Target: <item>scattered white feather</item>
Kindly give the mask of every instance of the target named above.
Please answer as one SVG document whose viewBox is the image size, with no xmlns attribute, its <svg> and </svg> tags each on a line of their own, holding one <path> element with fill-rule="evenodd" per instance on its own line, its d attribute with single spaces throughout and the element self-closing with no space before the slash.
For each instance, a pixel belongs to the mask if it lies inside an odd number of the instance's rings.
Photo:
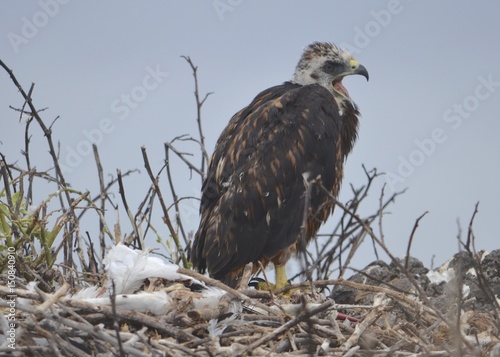
<svg viewBox="0 0 500 357">
<path fill-rule="evenodd" d="M 474 277 L 477 277 L 477 273 L 475 268 L 473 267 L 471 267 L 467 272 L 467 273 L 465 274 L 470 275 Z"/>
<path fill-rule="evenodd" d="M 473 267 L 471 267 L 467 272 L 467 274 L 469 274 L 474 277 L 477 277 L 477 272 L 475 268 Z M 480 258 L 480 263 L 482 263 L 485 257 L 489 255 L 489 252 L 485 251 L 483 251 Z"/>
<path fill-rule="evenodd" d="M 209 337 L 213 340 L 214 340 L 224 332 L 230 325 L 236 324 L 240 324 L 244 323 L 241 321 L 235 321 L 237 317 L 237 314 L 233 314 L 220 321 L 217 320 L 219 319 L 211 319 L 207 328 L 209 335 Z"/>
<path fill-rule="evenodd" d="M 165 291 L 158 291 L 154 292 L 140 292 L 136 294 L 123 294 L 115 296 L 115 305 L 117 310 L 131 310 L 146 313 L 150 313 L 154 315 L 163 315 L 172 310 L 173 305 L 173 301 Z M 107 297 L 99 298 L 83 299 L 87 302 L 99 305 L 106 305 L 110 306 L 111 302 L 109 296 Z"/>
<path fill-rule="evenodd" d="M 482 251 L 480 262 L 481 263 L 483 262 L 484 258 L 490 254 L 488 251 Z"/>
<path fill-rule="evenodd" d="M 171 263 L 165 263 L 162 259 L 150 256 L 148 251 L 139 251 L 128 248 L 122 244 L 118 244 L 110 249 L 103 261 L 105 273 L 107 278 L 105 288 L 94 286 L 86 287 L 75 294 L 69 299 L 79 299 L 93 304 L 111 306 L 110 295 L 112 291 L 112 281 L 115 286 L 115 306 L 120 310 L 130 310 L 159 315 L 163 315 L 175 309 L 178 301 L 184 299 L 190 302 L 193 309 L 211 308 L 219 306 L 221 297 L 226 293 L 220 289 L 206 286 L 201 282 L 186 275 L 178 273 L 179 266 Z M 170 281 L 181 281 L 202 286 L 202 291 L 188 296 L 183 294 L 184 287 L 181 283 L 181 289 L 173 288 L 150 292 L 138 291 L 148 277 L 149 279 L 160 278 Z M 188 289 L 186 293 L 191 293 Z"/>
<path fill-rule="evenodd" d="M 453 268 L 449 268 L 449 265 L 452 259 L 450 259 L 437 269 L 433 270 L 431 270 L 426 274 L 429 279 L 431 283 L 438 284 L 442 283 L 443 282 L 448 282 L 454 278 L 455 276 L 455 272 Z"/>
<path fill-rule="evenodd" d="M 214 339 L 216 337 L 222 334 L 226 328 L 228 326 L 222 326 L 218 323 L 217 319 L 211 319 L 209 322 L 208 328 L 207 328 L 210 338 Z"/>
<path fill-rule="evenodd" d="M 90 286 L 80 290 L 76 293 L 71 296 L 72 298 L 77 299 L 86 299 L 97 298 L 101 293 L 102 295 L 102 288 L 101 288 L 97 286 Z"/>
<path fill-rule="evenodd" d="M 202 283 L 188 276 L 178 273 L 179 266 L 171 263 L 167 264 L 159 258 L 149 256 L 149 251 L 139 251 L 131 249 L 120 243 L 110 249 L 103 261 L 108 278 L 108 288 L 111 288 L 111 280 L 114 281 L 116 294 L 128 294 L 133 293 L 138 290 L 146 278 L 161 278 L 174 281 L 177 280 L 187 280 L 198 284 Z"/>
<path fill-rule="evenodd" d="M 449 265 L 453 259 L 453 257 L 447 261 L 441 266 L 437 269 L 428 272 L 427 275 L 431 283 L 438 284 L 444 282 L 448 282 L 455 278 L 456 274 L 453 268 L 450 268 Z M 466 272 L 474 277 L 477 277 L 477 272 L 473 266 Z M 489 252 L 483 251 L 480 258 L 481 263 L 485 257 L 489 255 Z"/>
<path fill-rule="evenodd" d="M 206 287 L 202 294 L 204 295 L 201 298 L 193 300 L 193 305 L 195 309 L 199 309 L 216 306 L 219 304 L 220 300 L 226 293 L 225 291 L 218 288 L 210 287 Z"/>
<path fill-rule="evenodd" d="M 374 295 L 374 299 L 373 304 L 374 307 L 382 305 L 388 304 L 390 300 L 386 295 L 385 293 L 378 293 Z"/>
<path fill-rule="evenodd" d="M 469 285 L 465 284 L 463 284 L 462 289 L 462 296 L 463 298 L 467 298 L 470 294 L 471 290 Z"/>
</svg>

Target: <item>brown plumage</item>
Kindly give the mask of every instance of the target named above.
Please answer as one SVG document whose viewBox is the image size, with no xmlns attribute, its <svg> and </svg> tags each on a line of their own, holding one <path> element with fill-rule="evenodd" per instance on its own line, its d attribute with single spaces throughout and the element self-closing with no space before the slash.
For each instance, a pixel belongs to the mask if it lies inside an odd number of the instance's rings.
<svg viewBox="0 0 500 357">
<path fill-rule="evenodd" d="M 368 77 L 368 72 L 347 52 L 329 43 L 314 43 L 306 48 L 298 64 L 292 81 L 268 89 L 262 92 L 246 107 L 234 115 L 218 140 L 208 168 L 207 176 L 202 187 L 201 220 L 192 248 L 191 257 L 194 267 L 203 272 L 207 269 L 211 276 L 235 287 L 245 265 L 249 262 L 261 262 L 265 265 L 271 260 L 277 268 L 283 266 L 293 253 L 305 249 L 305 244 L 298 244 L 306 206 L 306 191 L 310 192 L 305 233 L 306 243 L 315 236 L 321 224 L 327 220 L 333 209 L 333 203 L 325 189 L 334 196 L 338 195 L 343 173 L 343 164 L 356 139 L 359 112 L 341 81 L 344 76 L 358 74 Z M 285 284 L 280 278 L 279 285 Z"/>
</svg>

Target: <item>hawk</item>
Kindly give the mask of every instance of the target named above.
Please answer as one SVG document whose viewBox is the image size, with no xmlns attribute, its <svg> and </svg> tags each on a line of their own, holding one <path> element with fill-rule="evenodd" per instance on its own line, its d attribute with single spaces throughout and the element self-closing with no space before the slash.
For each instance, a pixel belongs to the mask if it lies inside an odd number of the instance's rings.
<svg viewBox="0 0 500 357">
<path fill-rule="evenodd" d="M 291 80 L 263 91 L 248 105 L 233 116 L 217 141 L 202 188 L 200 224 L 195 236 L 191 252 L 192 265 L 202 273 L 208 269 L 209 275 L 235 288 L 247 262 L 254 262 L 254 273 L 258 270 L 260 261 L 264 266 L 271 262 L 275 265 L 277 290 L 287 284 L 285 265 L 292 255 L 306 249 L 306 245 L 316 234 L 319 228 L 333 212 L 334 204 L 330 195 L 337 197 L 343 176 L 344 161 L 352 149 L 357 137 L 359 110 L 341 81 L 348 75 L 362 75 L 368 80 L 369 76 L 366 68 L 357 62 L 349 52 L 329 43 L 316 42 L 305 48 Z"/>
</svg>

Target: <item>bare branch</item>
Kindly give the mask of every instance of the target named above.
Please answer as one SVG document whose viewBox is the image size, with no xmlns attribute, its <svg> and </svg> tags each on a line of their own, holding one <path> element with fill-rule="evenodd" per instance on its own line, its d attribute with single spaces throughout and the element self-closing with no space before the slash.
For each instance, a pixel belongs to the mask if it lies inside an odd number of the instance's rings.
<svg viewBox="0 0 500 357">
<path fill-rule="evenodd" d="M 32 102 L 31 95 L 33 91 L 33 84 L 27 95 L 24 90 L 13 73 L 13 71 L 6 66 L 4 62 L 0 60 L 0 65 L 8 74 L 28 105 L 32 114 L 41 128 L 49 146 L 49 150 L 55 169 L 59 187 L 64 188 L 68 187 L 62 172 L 53 142 L 51 129 L 46 126 Z M 70 266 L 73 265 L 72 254 L 72 250 L 73 240 L 72 235 L 75 231 L 74 227 L 70 226 L 67 231 L 65 237 L 66 244 L 65 249 L 65 255 L 66 265 Z M 71 198 L 68 190 L 62 190 L 61 193 L 64 194 L 72 216 L 72 224 L 77 224 L 76 214 L 71 206 Z M 62 209 L 66 209 L 64 205 Z M 83 246 L 78 248 L 83 249 Z"/>
<path fill-rule="evenodd" d="M 174 185 L 173 180 L 171 173 L 170 163 L 169 156 L 169 147 L 165 144 L 165 164 L 167 172 L 168 181 L 174 204 L 175 210 L 175 214 L 176 222 L 181 232 L 185 244 L 187 247 L 188 242 L 186 234 L 184 230 L 179 207 L 179 199 L 176 192 Z"/>
<path fill-rule="evenodd" d="M 144 164 L 147 172 L 151 180 L 159 199 L 161 207 L 163 211 L 163 219 L 169 230 L 171 236 L 176 246 L 177 250 L 181 257 L 184 267 L 188 267 L 189 265 L 184 250 L 179 241 L 178 236 L 170 220 L 167 207 L 165 203 L 158 184 L 158 179 L 153 174 L 150 166 L 145 147 L 142 147 L 141 149 L 143 156 Z"/>
<path fill-rule="evenodd" d="M 200 168 L 202 179 L 204 178 L 205 166 L 208 165 L 209 158 L 205 148 L 205 139 L 202 128 L 201 111 L 202 107 L 209 95 L 214 94 L 211 92 L 207 93 L 201 101 L 200 98 L 198 84 L 198 77 L 197 73 L 198 67 L 194 65 L 192 61 L 189 56 L 180 56 L 187 61 L 190 66 L 192 70 L 195 84 L 195 88 L 194 93 L 196 102 L 197 114 L 197 119 L 198 129 L 200 140 L 199 140 L 202 153 L 201 167 Z"/>
<path fill-rule="evenodd" d="M 106 209 L 105 202 L 106 204 L 106 190 L 104 180 L 103 170 L 99 155 L 98 148 L 96 144 L 92 145 L 95 161 L 96 163 L 99 182 L 100 192 L 100 210 L 104 213 Z M 100 242 L 102 258 L 104 258 L 106 247 L 104 236 L 104 225 L 101 219 L 99 219 L 99 242 Z"/>
<path fill-rule="evenodd" d="M 410 256 L 410 252 L 411 246 L 413 239 L 415 233 L 418 227 L 420 221 L 427 213 L 428 215 L 428 211 L 426 211 L 419 217 L 417 219 L 412 230 L 408 243 L 406 254 L 405 265 L 405 269 L 408 269 L 409 260 Z"/>
<path fill-rule="evenodd" d="M 474 240 L 473 225 L 475 217 L 478 212 L 478 210 L 479 202 L 477 202 L 475 206 L 473 214 L 469 223 L 468 229 L 467 240 L 465 246 L 468 251 L 470 250 L 471 241 L 473 244 Z"/>
<path fill-rule="evenodd" d="M 130 209 L 126 198 L 125 191 L 122 178 L 121 170 L 117 169 L 117 178 L 119 187 L 119 191 L 122 201 L 124 207 L 130 222 L 133 228 L 134 232 L 135 238 L 137 241 L 140 248 L 144 247 L 144 243 L 143 239 L 144 237 L 139 234 L 139 230 L 137 226 L 137 223 Z"/>
<path fill-rule="evenodd" d="M 204 175 L 203 171 L 190 162 L 184 157 L 186 154 L 180 152 L 170 143 L 165 143 L 165 146 L 173 152 L 187 165 L 190 170 L 194 171 L 199 174 L 203 179 Z"/>
</svg>

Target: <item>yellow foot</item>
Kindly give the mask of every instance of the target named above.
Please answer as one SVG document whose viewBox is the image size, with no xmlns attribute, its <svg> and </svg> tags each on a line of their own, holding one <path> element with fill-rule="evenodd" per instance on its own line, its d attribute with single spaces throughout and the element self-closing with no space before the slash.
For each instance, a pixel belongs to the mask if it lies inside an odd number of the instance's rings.
<svg viewBox="0 0 500 357">
<path fill-rule="evenodd" d="M 263 280 L 258 282 L 255 286 L 257 290 L 268 291 L 274 292 L 279 291 L 290 284 L 287 277 L 286 272 L 285 265 L 279 265 L 275 264 L 276 282 L 277 283 L 273 284 Z M 290 295 L 292 290 L 288 290 L 288 291 L 283 294 Z"/>
<path fill-rule="evenodd" d="M 277 285 L 268 282 L 264 280 L 259 280 L 254 286 L 256 290 L 265 291 L 271 292 L 275 297 L 282 301 L 293 304 L 301 302 L 304 294 L 308 292 L 301 288 L 290 288 L 283 292 L 283 288 L 278 288 Z M 285 286 L 286 287 L 291 285 L 288 281 Z"/>
<path fill-rule="evenodd" d="M 255 288 L 256 290 L 267 291 L 275 292 L 282 289 L 275 284 L 268 282 L 264 280 L 260 280 L 255 286 Z M 290 285 L 290 283 L 288 283 L 284 286 L 289 285 Z"/>
</svg>

